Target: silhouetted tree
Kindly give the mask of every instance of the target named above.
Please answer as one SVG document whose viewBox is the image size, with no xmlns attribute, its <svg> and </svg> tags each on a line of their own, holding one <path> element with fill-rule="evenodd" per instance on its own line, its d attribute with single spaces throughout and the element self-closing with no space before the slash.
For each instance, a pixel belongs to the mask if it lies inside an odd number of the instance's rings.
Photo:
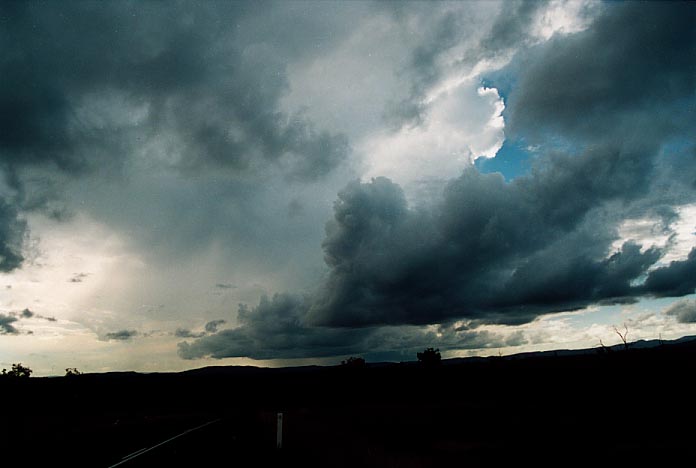
<svg viewBox="0 0 696 468">
<path fill-rule="evenodd" d="M 629 346 L 629 344 L 627 340 L 627 337 L 629 332 L 626 324 L 624 322 L 624 327 L 625 331 L 623 333 L 619 331 L 619 329 L 615 326 L 613 327 L 614 331 L 618 334 L 621 339 L 623 343 L 625 351 L 626 350 L 628 350 Z"/>
<path fill-rule="evenodd" d="M 20 363 L 13 363 L 10 371 L 3 369 L 1 374 L 8 377 L 13 378 L 29 378 L 33 371 L 28 367 L 24 366 Z"/>
<path fill-rule="evenodd" d="M 601 338 L 599 341 L 600 347 L 598 348 L 597 349 L 598 354 L 602 355 L 606 355 L 610 353 L 612 351 L 610 347 L 606 347 L 603 342 Z"/>
<path fill-rule="evenodd" d="M 66 371 L 65 375 L 66 377 L 70 377 L 77 376 L 83 374 L 76 368 L 66 368 L 65 371 Z"/>
<path fill-rule="evenodd" d="M 427 348 L 422 352 L 418 352 L 417 355 L 418 361 L 423 365 L 427 367 L 435 367 L 441 364 L 441 355 L 438 349 L 431 348 Z"/>
<path fill-rule="evenodd" d="M 351 367 L 364 367 L 366 363 L 365 362 L 364 358 L 360 357 L 350 357 L 346 360 L 343 360 L 341 363 L 342 366 Z"/>
</svg>

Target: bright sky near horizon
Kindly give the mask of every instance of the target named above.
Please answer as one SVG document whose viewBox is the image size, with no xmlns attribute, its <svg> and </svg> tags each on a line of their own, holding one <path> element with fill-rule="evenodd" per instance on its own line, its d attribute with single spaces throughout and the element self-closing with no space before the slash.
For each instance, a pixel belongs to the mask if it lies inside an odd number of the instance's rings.
<svg viewBox="0 0 696 468">
<path fill-rule="evenodd" d="M 0 130 L 0 369 L 20 361 L 40 375 L 62 375 L 68 366 L 88 372 L 117 370 L 168 371 L 223 364 L 281 365 L 336 362 L 352 355 L 378 360 L 413 360 L 424 347 L 439 347 L 445 357 L 585 347 L 619 342 L 613 326 L 628 326 L 630 339 L 675 338 L 696 333 L 696 7 L 693 3 L 554 1 L 544 2 L 184 2 L 173 4 L 130 2 L 31 2 L 0 5 Z"/>
</svg>

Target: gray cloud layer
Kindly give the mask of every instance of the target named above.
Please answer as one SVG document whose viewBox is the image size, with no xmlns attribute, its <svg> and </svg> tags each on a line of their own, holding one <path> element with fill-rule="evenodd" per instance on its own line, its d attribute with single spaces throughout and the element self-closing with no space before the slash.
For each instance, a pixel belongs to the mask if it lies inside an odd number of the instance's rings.
<svg viewBox="0 0 696 468">
<path fill-rule="evenodd" d="M 156 4 L 125 3 L 98 5 L 72 3 L 58 7 L 52 5 L 18 4 L 3 5 L 3 42 L 14 44 L 11 54 L 5 54 L 0 64 L 4 84 L 0 101 L 3 131 L 0 141 L 3 163 L 10 168 L 49 162 L 57 168 L 75 171 L 117 161 L 147 139 L 160 135 L 174 137 L 183 168 L 210 166 L 240 171 L 253 169 L 260 161 L 287 161 L 288 176 L 311 179 L 323 175 L 341 162 L 348 152 L 346 138 L 322 132 L 300 116 L 286 115 L 278 110 L 278 101 L 287 87 L 281 51 L 236 35 L 235 29 L 223 26 L 243 21 L 256 7 L 248 4 L 212 4 L 195 9 L 191 4 L 168 9 Z M 146 110 L 139 123 L 118 116 L 118 112 L 141 107 Z M 115 98 L 107 103 L 98 99 Z"/>
<path fill-rule="evenodd" d="M 501 174 L 482 174 L 472 167 L 446 185 L 441 199 L 428 206 L 409 206 L 400 187 L 386 178 L 351 183 L 339 193 L 323 244 L 329 274 L 316 293 L 303 298 L 285 295 L 263 300 L 255 309 L 240 309 L 240 327 L 180 345 L 180 355 L 184 358 L 242 356 L 261 358 L 335 355 L 373 348 L 367 342 L 388 343 L 382 332 L 395 329 L 405 340 L 412 336 L 405 330 L 426 330 L 412 325 L 463 322 L 473 327 L 488 323 L 513 325 L 528 322 L 544 314 L 581 308 L 591 304 L 632 303 L 642 297 L 676 297 L 692 293 L 696 287 L 696 249 L 684 260 L 658 266 L 663 251 L 628 242 L 612 254 L 619 224 L 628 217 L 661 216 L 667 233 L 674 218 L 673 204 L 694 202 L 694 167 L 683 162 L 693 155 L 694 141 L 688 127 L 695 100 L 693 20 L 696 7 L 686 4 L 665 6 L 628 3 L 606 6 L 587 31 L 555 37 L 549 42 L 522 52 L 504 72 L 510 74 L 506 116 L 516 137 L 534 138 L 547 145 L 530 173 L 507 184 Z M 502 33 L 501 26 L 494 26 L 491 48 L 509 47 L 509 34 L 524 36 L 523 29 Z M 516 19 L 522 22 L 536 12 L 523 3 Z M 423 59 L 432 61 L 439 51 L 422 48 Z M 447 50 L 445 39 L 436 42 Z"/>
<path fill-rule="evenodd" d="M 280 37 L 294 29 L 286 17 L 302 18 L 302 8 L 278 3 L 277 17 L 266 15 L 267 5 L 244 3 L 181 4 L 166 6 L 154 3 L 127 2 L 98 4 L 71 2 L 64 4 L 9 3 L 0 5 L 0 42 L 8 52 L 0 58 L 0 171 L 6 190 L 0 194 L 0 271 L 10 271 L 21 266 L 26 225 L 19 214 L 36 209 L 57 217 L 67 216 L 76 202 L 89 201 L 82 209 L 93 209 L 97 218 L 143 226 L 142 222 L 113 211 L 99 193 L 84 196 L 96 186 L 106 194 L 109 183 L 137 176 L 152 198 L 190 197 L 185 185 L 161 194 L 155 174 L 173 173 L 175 177 L 207 183 L 206 177 L 225 179 L 226 197 L 232 205 L 244 204 L 254 193 L 268 189 L 268 173 L 274 173 L 289 185 L 315 182 L 334 171 L 348 156 L 351 148 L 345 135 L 324 131 L 299 111 L 281 111 L 280 100 L 288 89 L 286 62 L 299 58 L 318 39 L 330 44 L 332 36 L 323 24 L 306 25 L 306 36 Z M 277 36 L 259 37 L 251 24 L 258 24 L 260 15 L 266 18 L 265 26 L 276 30 Z M 131 203 L 119 195 L 119 208 L 126 211 Z M 119 194 L 135 188 L 119 186 Z"/>
</svg>

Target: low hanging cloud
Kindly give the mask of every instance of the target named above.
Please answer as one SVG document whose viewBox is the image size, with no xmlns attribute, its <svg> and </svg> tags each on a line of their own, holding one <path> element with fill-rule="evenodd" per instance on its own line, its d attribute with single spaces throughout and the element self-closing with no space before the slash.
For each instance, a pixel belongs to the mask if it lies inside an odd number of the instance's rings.
<svg viewBox="0 0 696 468">
<path fill-rule="evenodd" d="M 12 315 L 21 319 L 28 319 L 32 318 L 44 320 L 51 322 L 56 322 L 57 320 L 55 317 L 38 314 L 27 308 L 24 308 L 21 312 L 17 313 L 13 313 Z"/>
<path fill-rule="evenodd" d="M 0 335 L 16 335 L 20 333 L 19 330 L 12 324 L 19 320 L 15 317 L 10 315 L 0 314 Z"/>
<path fill-rule="evenodd" d="M 135 337 L 136 337 L 140 334 L 135 330 L 129 330 L 123 329 L 125 330 L 117 330 L 119 331 L 105 333 L 102 338 L 103 341 L 128 341 Z"/>
<path fill-rule="evenodd" d="M 213 333 L 217 332 L 218 328 L 222 325 L 226 323 L 226 321 L 222 319 L 220 319 L 216 320 L 210 321 L 206 323 L 204 328 L 207 333 Z"/>
<path fill-rule="evenodd" d="M 687 259 L 683 261 L 672 261 L 669 266 L 659 268 L 651 272 L 647 278 L 643 287 L 644 291 L 656 297 L 677 297 L 687 295 L 693 293 L 696 286 L 696 247 L 689 254 Z"/>
<path fill-rule="evenodd" d="M 239 327 L 221 331 L 194 341 L 178 343 L 178 354 L 184 359 L 242 357 L 249 357 L 253 359 L 284 359 L 362 354 L 380 359 L 413 359 L 415 352 L 429 346 L 436 346 L 442 350 L 512 346 L 516 346 L 526 343 L 526 338 L 520 333 L 502 335 L 484 330 L 471 330 L 464 326 L 451 325 L 432 327 L 403 326 L 397 327 L 333 328 L 316 327 L 305 322 L 309 305 L 307 298 L 286 294 L 278 294 L 269 299 L 264 296 L 258 305 L 252 309 L 240 304 L 238 315 Z"/>
<path fill-rule="evenodd" d="M 0 314 L 0 335 L 13 335 L 26 334 L 30 335 L 34 332 L 30 330 L 22 331 L 15 326 L 21 321 L 34 319 L 45 320 L 51 322 L 55 322 L 58 320 L 54 317 L 46 316 L 38 314 L 27 308 L 26 308 L 19 312 L 11 312 L 7 314 Z"/>
<path fill-rule="evenodd" d="M 664 315 L 676 317 L 676 320 L 680 323 L 696 323 L 696 299 L 686 299 L 674 303 L 664 310 Z"/>
<path fill-rule="evenodd" d="M 226 323 L 226 320 L 220 319 L 207 322 L 204 326 L 203 331 L 198 331 L 198 332 L 185 328 L 177 328 L 174 333 L 174 336 L 180 338 L 200 338 L 212 334 L 217 333 L 220 326 Z"/>
<path fill-rule="evenodd" d="M 206 333 L 204 332 L 194 332 L 191 330 L 184 328 L 177 328 L 174 333 L 174 336 L 178 338 L 200 338 L 206 335 Z"/>
</svg>

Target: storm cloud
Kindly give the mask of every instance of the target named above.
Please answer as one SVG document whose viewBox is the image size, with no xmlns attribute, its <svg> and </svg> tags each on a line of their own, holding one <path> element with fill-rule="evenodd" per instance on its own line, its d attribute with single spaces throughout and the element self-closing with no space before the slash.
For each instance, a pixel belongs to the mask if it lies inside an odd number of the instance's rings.
<svg viewBox="0 0 696 468">
<path fill-rule="evenodd" d="M 225 189 L 230 204 L 244 204 L 253 191 L 266 190 L 269 176 L 285 180 L 286 185 L 311 183 L 326 176 L 344 162 L 351 150 L 346 136 L 320 128 L 299 110 L 281 110 L 280 100 L 287 92 L 286 62 L 304 51 L 303 44 L 284 40 L 271 45 L 248 29 L 266 7 L 240 3 L 196 5 L 185 3 L 165 8 L 161 5 L 124 2 L 99 5 L 77 2 L 59 5 L 22 3 L 0 5 L 0 43 L 11 44 L 12 52 L 0 57 L 0 128 L 0 175 L 4 184 L 0 196 L 0 271 L 11 271 L 21 265 L 24 257 L 22 240 L 28 233 L 23 213 L 41 212 L 59 219 L 68 219 L 76 210 L 91 210 L 94 217 L 127 229 L 145 224 L 127 211 L 134 200 L 123 200 L 124 184 L 141 184 L 155 200 L 188 196 L 186 187 L 171 188 L 177 193 L 160 193 L 152 174 L 168 174 L 173 179 L 197 179 L 212 186 L 234 182 L 238 190 Z M 103 190 L 113 185 L 120 196 L 118 210 L 114 212 Z"/>
<path fill-rule="evenodd" d="M 693 132 L 696 73 L 695 6 L 689 3 L 511 2 L 224 2 L 163 4 L 134 2 L 1 3 L 0 44 L 7 44 L 0 62 L 0 272 L 9 276 L 8 303 L 56 312 L 58 320 L 36 333 L 78 322 L 102 341 L 131 341 L 133 348 L 160 340 L 180 341 L 177 354 L 184 359 L 242 357 L 257 359 L 319 358 L 361 354 L 399 359 L 431 346 L 450 350 L 522 345 L 530 339 L 520 326 L 559 312 L 692 294 L 696 287 L 696 251 L 686 225 L 696 198 L 696 143 Z M 28 311 L 0 315 L 0 333 L 19 334 L 17 323 L 51 319 Z M 626 221 L 655 225 L 650 235 L 626 237 Z M 491 173 L 472 161 L 483 155 L 491 161 L 505 173 Z M 48 297 L 54 277 L 67 292 Z M 508 172 L 506 158 L 517 158 L 521 170 Z M 148 336 L 143 325 L 159 331 Z"/>
<path fill-rule="evenodd" d="M 626 202 L 642 194 L 640 165 L 633 162 L 644 155 L 625 155 L 618 152 L 598 152 L 567 160 L 554 158 L 544 170 L 506 184 L 499 174 L 481 174 L 473 168 L 449 184 L 440 203 L 426 210 L 410 209 L 399 187 L 386 179 L 376 179 L 366 184 L 354 183 L 341 193 L 335 207 L 335 218 L 328 225 L 324 249 L 331 272 L 311 309 L 312 320 L 318 324 L 340 326 L 411 323 L 435 323 L 442 320 L 464 318 L 486 322 L 515 324 L 529 321 L 544 313 L 581 308 L 599 301 L 621 301 L 626 297 L 649 292 L 655 295 L 659 288 L 653 285 L 662 274 L 659 269 L 651 274 L 643 289 L 632 287 L 631 282 L 644 274 L 662 256 L 658 248 L 641 251 L 639 246 L 627 242 L 618 252 L 611 253 L 610 246 L 617 236 L 614 231 L 618 218 L 612 207 L 615 202 Z M 614 170 L 635 172 L 621 180 L 610 178 Z"/>
<path fill-rule="evenodd" d="M 5 272 L 9 272 L 21 266 L 24 259 L 23 253 L 27 229 L 26 223 L 19 214 L 16 206 L 0 197 L 0 271 Z"/>
<path fill-rule="evenodd" d="M 459 321 L 475 342 L 485 324 L 523 325 L 547 314 L 582 309 L 591 305 L 628 304 L 645 297 L 677 297 L 694 293 L 696 249 L 686 259 L 660 264 L 666 248 L 627 241 L 616 247 L 621 223 L 629 217 L 660 216 L 668 234 L 675 219 L 673 205 L 694 202 L 693 172 L 674 179 L 674 169 L 693 156 L 694 140 L 688 129 L 694 102 L 694 61 L 696 42 L 691 31 L 696 7 L 683 3 L 669 8 L 631 3 L 603 5 L 587 29 L 532 44 L 529 27 L 539 5 L 520 3 L 511 17 L 499 16 L 488 35 L 488 53 L 513 48 L 516 42 L 525 42 L 509 66 L 493 74 L 503 83 L 507 109 L 504 114 L 512 137 L 538 143 L 529 172 L 508 182 L 500 173 L 486 174 L 471 166 L 445 184 L 435 199 L 412 203 L 398 184 L 384 177 L 351 182 L 338 195 L 322 246 L 328 275 L 314 291 L 301 297 L 285 294 L 263 299 L 255 309 L 240 308 L 239 326 L 190 343 L 181 343 L 179 353 L 184 358 L 246 356 L 257 358 L 339 355 L 386 346 L 390 331 L 410 340 L 414 329 L 420 345 L 429 341 L 420 334 L 430 326 L 449 328 Z M 459 42 L 456 14 L 439 17 L 438 37 L 416 49 L 410 69 L 413 84 L 410 95 L 392 114 L 402 124 L 420 124 L 423 110 L 409 105 L 423 100 L 423 92 L 439 79 L 438 56 Z M 427 335 L 432 344 L 439 343 L 434 335 Z"/>
<path fill-rule="evenodd" d="M 437 346 L 442 350 L 514 346 L 525 342 L 526 338 L 520 334 L 503 335 L 483 330 L 471 330 L 466 327 L 451 325 L 432 327 L 401 326 L 397 327 L 327 328 L 312 325 L 306 322 L 308 303 L 306 298 L 285 294 L 277 294 L 271 298 L 263 297 L 253 309 L 241 304 L 238 309 L 238 328 L 224 330 L 191 342 L 183 342 L 178 345 L 178 353 L 183 359 L 241 357 L 248 357 L 259 360 L 268 359 L 316 358 L 354 354 L 361 354 L 373 359 L 412 360 L 416 352 L 428 346 Z"/>
<path fill-rule="evenodd" d="M 226 323 L 226 321 L 222 319 L 220 319 L 216 320 L 210 321 L 206 323 L 204 328 L 207 333 L 215 333 L 221 325 Z"/>
<path fill-rule="evenodd" d="M 696 300 L 692 299 L 686 299 L 677 302 L 668 307 L 663 313 L 669 316 L 674 316 L 679 323 L 696 323 Z"/>
<path fill-rule="evenodd" d="M 194 332 L 188 329 L 182 328 L 177 328 L 174 333 L 174 336 L 178 338 L 199 338 L 204 336 L 207 334 L 204 332 Z"/>
<path fill-rule="evenodd" d="M 696 8 L 686 1 L 668 4 L 624 2 L 603 5 L 603 10 L 587 30 L 579 33 L 554 37 L 518 58 L 519 74 L 506 102 L 507 131 L 511 134 L 549 139 L 556 131 L 574 138 L 597 140 L 616 138 L 618 132 L 623 139 L 654 140 L 670 133 L 684 131 L 693 119 L 694 84 L 696 80 L 696 43 L 692 27 L 696 19 Z"/>
<path fill-rule="evenodd" d="M 15 317 L 10 315 L 0 314 L 0 334 L 7 335 L 14 335 L 19 334 L 19 330 L 12 324 L 19 320 Z"/>
<path fill-rule="evenodd" d="M 62 6 L 30 4 L 3 5 L 3 41 L 14 44 L 13 53 L 4 55 L 0 67 L 4 85 L 0 97 L 3 132 L 0 141 L 1 160 L 9 169 L 42 163 L 74 172 L 120 162 L 142 144 L 162 136 L 174 137 L 175 164 L 187 169 L 210 166 L 238 171 L 252 170 L 264 162 L 284 162 L 288 176 L 309 179 L 321 176 L 341 162 L 348 150 L 345 138 L 322 131 L 298 115 L 287 115 L 278 110 L 278 101 L 287 87 L 282 56 L 275 50 L 234 35 L 235 28 L 223 28 L 221 24 L 244 21 L 255 9 L 249 4 L 216 4 L 196 8 L 185 4 L 169 9 L 156 4 L 121 3 L 96 6 L 82 3 L 70 3 Z"/>
</svg>

